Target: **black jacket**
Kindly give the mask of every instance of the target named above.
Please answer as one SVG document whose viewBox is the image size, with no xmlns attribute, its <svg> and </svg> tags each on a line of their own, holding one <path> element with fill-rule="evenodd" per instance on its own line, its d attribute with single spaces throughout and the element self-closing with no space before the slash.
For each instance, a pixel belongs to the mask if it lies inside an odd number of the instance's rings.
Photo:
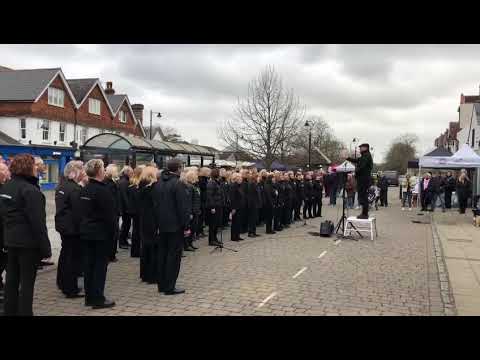
<svg viewBox="0 0 480 360">
<path fill-rule="evenodd" d="M 126 209 L 124 209 L 128 215 L 134 216 L 138 214 L 139 196 L 138 187 L 132 184 L 128 186 L 127 190 L 127 194 L 128 200 Z"/>
<path fill-rule="evenodd" d="M 188 215 L 190 219 L 190 215 L 193 215 L 193 185 L 192 185 L 188 183 L 183 183 L 183 184 L 185 188 L 186 200 L 185 205 Z"/>
<path fill-rule="evenodd" d="M 225 206 L 224 192 L 220 183 L 218 179 L 210 179 L 207 185 L 207 191 L 206 208 L 209 209 L 220 208 Z"/>
<path fill-rule="evenodd" d="M 80 216 L 81 218 L 80 193 L 82 187 L 73 180 L 64 180 L 57 188 L 55 192 L 55 202 L 56 206 L 55 223 L 55 228 L 61 235 L 68 236 L 78 236 L 80 229 Z"/>
<path fill-rule="evenodd" d="M 438 194 L 445 192 L 445 190 L 446 184 L 443 178 L 438 176 L 435 176 L 435 177 L 431 179 L 431 183 L 429 187 L 431 192 Z"/>
<path fill-rule="evenodd" d="M 456 185 L 456 181 L 454 177 L 452 176 L 447 176 L 445 179 L 445 190 L 448 191 L 455 191 Z"/>
<path fill-rule="evenodd" d="M 240 186 L 241 186 L 242 191 L 245 197 L 249 196 L 248 195 L 248 181 L 245 179 L 244 179 Z M 245 207 L 249 206 L 248 205 L 248 203 L 246 200 L 245 202 Z"/>
<path fill-rule="evenodd" d="M 178 175 L 165 170 L 163 171 L 160 179 L 155 185 L 153 192 L 153 196 L 156 219 L 160 233 L 172 233 L 182 231 L 186 228 L 189 222 L 189 216 L 186 203 L 187 201 L 187 195 L 185 186 L 179 179 Z"/>
<path fill-rule="evenodd" d="M 294 196 L 293 189 L 291 185 L 290 181 L 284 181 L 284 188 L 285 194 L 284 192 L 285 200 L 285 205 L 289 208 L 291 208 L 293 206 L 293 202 Z"/>
<path fill-rule="evenodd" d="M 201 213 L 201 191 L 197 183 L 194 186 L 193 184 L 192 204 L 192 211 L 194 215 L 200 215 Z"/>
<path fill-rule="evenodd" d="M 278 201 L 277 197 L 278 199 L 277 193 L 271 180 L 267 180 L 265 183 L 264 188 L 264 200 L 265 198 L 264 206 L 265 208 L 270 209 L 275 207 Z"/>
<path fill-rule="evenodd" d="M 383 191 L 384 191 L 388 190 L 389 184 L 388 180 L 386 176 L 382 176 L 380 179 L 379 184 L 379 188 Z"/>
<path fill-rule="evenodd" d="M 313 197 L 313 184 L 312 180 L 307 180 L 305 181 L 304 182 L 304 200 L 310 201 Z"/>
<path fill-rule="evenodd" d="M 150 245 L 154 243 L 156 233 L 158 228 L 154 211 L 154 203 L 152 193 L 153 195 L 154 184 L 150 185 L 145 182 L 140 182 L 139 187 L 138 195 L 139 205 L 139 230 L 142 244 Z"/>
<path fill-rule="evenodd" d="M 284 200 L 285 202 L 284 195 L 284 187 L 282 186 L 282 182 L 276 182 L 272 184 L 276 195 L 276 203 L 274 203 L 275 208 L 276 207 L 280 207 L 284 206 Z"/>
<path fill-rule="evenodd" d="M 319 180 L 314 180 L 313 182 L 312 193 L 313 197 L 318 199 L 323 197 L 323 183 Z"/>
<path fill-rule="evenodd" d="M 122 214 L 121 209 L 121 198 L 120 193 L 119 186 L 114 180 L 105 178 L 105 181 L 104 181 L 112 195 L 114 201 L 113 202 L 114 210 L 115 214 L 120 215 Z"/>
<path fill-rule="evenodd" d="M 200 189 L 200 194 L 201 206 L 203 209 L 206 205 L 207 194 L 207 190 L 208 178 L 204 176 L 200 176 L 199 178 L 198 185 Z"/>
<path fill-rule="evenodd" d="M 122 175 L 118 183 L 119 192 L 120 200 L 119 207 L 120 205 L 120 210 L 121 214 L 126 214 L 126 212 L 129 207 L 128 193 L 127 195 L 129 184 L 129 177 Z"/>
<path fill-rule="evenodd" d="M 16 176 L 14 175 L 11 180 L 2 186 L 0 197 L 2 204 L 4 232 L 4 245 L 6 248 L 13 247 L 39 249 L 41 258 L 46 258 L 51 257 L 51 246 L 46 225 L 45 198 L 39 187 L 37 178 L 32 177 Z"/>
<path fill-rule="evenodd" d="M 225 203 L 226 206 L 230 206 L 230 187 L 226 179 L 226 178 L 221 177 L 220 182 L 224 195 Z"/>
<path fill-rule="evenodd" d="M 371 174 L 373 167 L 373 160 L 371 155 L 369 151 L 362 153 L 359 158 L 347 158 L 347 160 L 355 164 L 356 164 L 356 168 L 355 172 L 357 181 L 357 183 L 371 183 Z"/>
<path fill-rule="evenodd" d="M 107 186 L 107 185 L 94 179 L 90 178 L 88 183 L 80 192 L 81 215 L 80 226 L 80 236 L 83 241 L 102 241 L 106 242 L 111 241 L 115 233 L 117 222 L 117 217 L 114 211 L 112 195 Z"/>
<path fill-rule="evenodd" d="M 246 194 L 244 194 L 241 184 L 236 183 L 232 183 L 231 186 L 230 190 L 231 202 L 231 209 L 239 211 L 237 210 L 243 209 L 245 208 L 247 203 Z"/>
<path fill-rule="evenodd" d="M 462 183 L 459 181 L 457 181 L 456 185 L 456 189 L 457 197 L 460 198 L 467 198 L 470 196 L 471 188 L 471 183 L 467 180 L 463 183 Z"/>
<path fill-rule="evenodd" d="M 304 181 L 296 180 L 296 194 L 298 203 L 297 204 L 302 202 L 304 200 L 305 196 L 305 185 Z"/>
</svg>

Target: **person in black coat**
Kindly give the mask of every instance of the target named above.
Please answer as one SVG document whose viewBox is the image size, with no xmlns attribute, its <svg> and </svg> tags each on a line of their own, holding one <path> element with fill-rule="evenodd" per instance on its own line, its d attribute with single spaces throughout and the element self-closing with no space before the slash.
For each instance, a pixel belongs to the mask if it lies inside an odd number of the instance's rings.
<svg viewBox="0 0 480 360">
<path fill-rule="evenodd" d="M 246 208 L 247 198 L 246 194 L 243 191 L 242 185 L 243 181 L 242 175 L 239 173 L 234 173 L 231 178 L 232 183 L 231 184 L 230 195 L 231 193 L 231 212 L 230 216 L 231 220 L 231 241 L 240 241 L 245 240 L 241 237 L 242 217 L 242 211 Z"/>
<path fill-rule="evenodd" d="M 456 186 L 456 190 L 459 206 L 459 213 L 461 214 L 465 214 L 466 209 L 471 190 L 471 183 L 469 179 L 468 178 L 467 174 L 462 172 L 459 177 Z"/>
<path fill-rule="evenodd" d="M 199 171 L 199 175 L 198 186 L 200 190 L 201 215 L 199 222 L 200 222 L 200 232 L 199 237 L 205 237 L 204 228 L 207 223 L 207 212 L 206 207 L 207 191 L 207 187 L 208 181 L 210 174 L 210 169 L 206 167 L 202 167 Z"/>
<path fill-rule="evenodd" d="M 241 233 L 243 234 L 248 232 L 248 202 L 245 202 L 245 206 L 246 207 L 241 210 Z M 242 192 L 246 195 L 244 196 L 248 196 L 248 183 L 249 171 L 246 169 L 241 169 L 240 173 L 242 177 L 242 182 L 241 186 L 242 188 Z"/>
<path fill-rule="evenodd" d="M 85 297 L 79 293 L 81 291 L 78 285 L 78 273 L 82 266 L 82 252 L 80 238 L 80 194 L 82 187 L 78 184 L 83 175 L 84 170 L 82 161 L 69 161 L 69 163 L 65 166 L 64 173 L 65 178 L 55 191 L 55 202 L 56 206 L 55 223 L 55 228 L 60 234 L 62 243 L 57 268 L 57 286 L 67 298 Z"/>
<path fill-rule="evenodd" d="M 384 207 L 388 207 L 388 190 L 389 184 L 388 179 L 386 176 L 382 175 L 380 178 L 379 184 L 380 192 L 380 206 Z"/>
<path fill-rule="evenodd" d="M 119 235 L 120 233 L 118 225 L 121 214 L 121 205 L 120 207 L 121 200 L 119 186 L 117 183 L 118 173 L 118 169 L 117 165 L 113 164 L 109 164 L 106 168 L 105 173 L 105 179 L 104 181 L 112 195 L 113 200 L 114 211 L 116 215 L 116 221 L 117 225 L 115 229 L 116 230 L 114 236 L 112 240 L 112 246 L 111 253 L 109 259 L 110 262 L 116 262 L 118 261 L 116 257 L 119 240 Z"/>
<path fill-rule="evenodd" d="M 419 193 L 421 204 L 421 211 L 427 211 L 427 207 L 430 205 L 433 192 L 432 192 L 430 188 L 432 180 L 431 175 L 430 173 L 426 173 L 420 181 L 419 186 Z"/>
<path fill-rule="evenodd" d="M 129 201 L 128 189 L 130 184 L 130 179 L 133 175 L 133 170 L 130 166 L 126 166 L 122 169 L 119 182 L 118 182 L 120 198 L 120 210 L 122 219 L 122 223 L 121 228 L 119 239 L 119 247 L 122 249 L 128 249 L 129 245 L 127 239 L 130 231 L 132 219 L 131 215 L 129 213 L 130 206 Z"/>
<path fill-rule="evenodd" d="M 452 204 L 452 194 L 456 187 L 456 181 L 454 177 L 452 176 L 452 172 L 448 170 L 445 180 L 445 207 L 446 209 L 450 209 Z"/>
<path fill-rule="evenodd" d="M 186 203 L 187 199 L 185 186 L 179 179 L 181 163 L 178 159 L 172 159 L 167 162 L 167 169 L 162 172 L 160 179 L 156 184 L 153 191 L 153 196 L 156 222 L 158 226 L 158 272 L 157 277 L 158 291 L 169 295 L 184 294 L 185 290 L 176 287 L 176 283 L 180 270 L 182 253 L 183 241 L 189 221 L 190 221 Z"/>
<path fill-rule="evenodd" d="M 368 199 L 368 189 L 370 188 L 372 181 L 371 174 L 373 166 L 373 160 L 369 150 L 369 144 L 361 144 L 359 147 L 361 156 L 358 158 L 345 158 L 356 165 L 355 176 L 357 183 L 358 201 L 362 208 L 362 213 L 356 218 L 363 219 L 368 219 L 369 204 Z"/>
<path fill-rule="evenodd" d="M 32 156 L 28 154 L 20 154 L 15 156 L 10 167 L 12 179 L 2 186 L 0 197 L 3 222 L 4 245 L 8 253 L 8 260 L 6 274 L 4 312 L 5 316 L 33 316 L 33 298 L 37 267 L 40 260 L 50 258 L 52 254 L 46 223 L 45 198 L 40 190 L 38 177 L 38 169 Z"/>
<path fill-rule="evenodd" d="M 85 305 L 90 306 L 95 309 L 107 308 L 115 306 L 115 302 L 105 298 L 104 293 L 108 264 L 108 260 L 111 253 L 111 242 L 116 230 L 116 214 L 113 204 L 114 200 L 110 191 L 104 181 L 105 173 L 103 160 L 98 159 L 92 159 L 86 163 L 85 168 L 86 173 L 89 179 L 88 183 L 80 192 L 81 215 L 80 224 L 80 237 L 85 247 L 85 266 L 84 273 L 85 295 Z"/>
<path fill-rule="evenodd" d="M 296 189 L 296 204 L 294 214 L 294 219 L 297 221 L 301 220 L 301 210 L 303 202 L 304 196 L 304 189 L 303 176 L 301 173 L 297 173 L 295 177 Z"/>
<path fill-rule="evenodd" d="M 312 190 L 313 194 L 313 202 L 312 206 L 313 210 L 313 216 L 314 218 L 318 217 L 322 217 L 322 209 L 323 187 L 323 182 L 322 178 L 320 174 L 316 174 L 313 182 L 313 186 Z"/>
<path fill-rule="evenodd" d="M 2 275 L 6 267 L 7 263 L 7 254 L 6 250 L 4 246 L 3 220 L 3 215 L 0 209 L 0 298 L 2 301 L 0 304 L 3 303 L 4 288 L 3 277 Z M 10 180 L 10 172 L 7 165 L 3 163 L 0 163 L 0 193 L 1 193 L 3 185 Z M 0 201 L 0 207 L 4 203 Z"/>
<path fill-rule="evenodd" d="M 154 211 L 154 207 L 153 192 L 154 186 L 157 181 L 157 169 L 152 166 L 146 166 L 143 170 L 140 176 L 139 181 L 139 233 L 142 245 L 141 249 L 140 266 L 140 278 L 149 284 L 157 284 L 158 255 L 157 232 L 158 228 Z"/>
<path fill-rule="evenodd" d="M 230 189 L 229 182 L 229 178 L 230 174 L 226 170 L 222 168 L 220 171 L 220 183 L 224 192 L 225 204 L 222 210 L 222 227 L 228 227 L 229 223 L 229 218 L 231 202 L 230 198 L 229 189 Z"/>
<path fill-rule="evenodd" d="M 273 223 L 273 218 L 275 206 L 278 200 L 277 197 L 278 194 L 274 188 L 273 181 L 273 175 L 268 175 L 264 185 L 264 200 L 265 198 L 264 207 L 264 211 L 266 227 L 266 234 L 276 234 L 272 227 Z"/>
<path fill-rule="evenodd" d="M 291 210 L 293 206 L 293 190 L 288 173 L 284 173 L 282 176 L 283 181 L 284 193 L 284 206 L 282 210 L 282 223 L 285 228 L 289 228 L 291 223 Z"/>
<path fill-rule="evenodd" d="M 131 252 L 130 256 L 133 258 L 139 258 L 141 250 L 141 243 L 139 227 L 140 218 L 139 217 L 139 190 L 138 185 L 140 176 L 143 170 L 144 166 L 139 166 L 134 169 L 133 177 L 130 178 L 130 182 L 129 186 L 127 190 L 128 200 L 128 213 L 132 219 L 132 229 Z"/>
<path fill-rule="evenodd" d="M 259 210 L 262 205 L 260 189 L 258 183 L 258 179 L 256 174 L 251 174 L 249 179 L 248 186 L 247 198 L 248 216 L 248 237 L 257 237 L 261 235 L 256 234 L 256 230 Z"/>
<path fill-rule="evenodd" d="M 336 204 L 338 189 L 339 183 L 338 174 L 334 171 L 333 171 L 328 175 L 327 179 L 328 183 L 329 199 L 330 197 L 329 202 L 331 206 L 335 206 Z"/>
<path fill-rule="evenodd" d="M 194 217 L 193 212 L 194 190 L 193 184 L 195 180 L 196 175 L 194 171 L 190 169 L 186 169 L 180 174 L 180 179 L 183 183 L 185 187 L 186 201 L 185 203 L 189 221 L 188 222 L 186 229 L 189 234 L 184 237 L 184 242 L 183 251 L 196 251 L 192 246 L 193 237 L 193 221 Z"/>
<path fill-rule="evenodd" d="M 198 180 L 198 175 L 197 178 L 193 185 L 193 195 L 192 200 L 193 202 L 192 207 L 193 215 L 194 217 L 192 221 L 192 225 L 194 233 L 192 235 L 192 240 L 195 241 L 199 239 L 201 232 L 201 216 L 202 212 L 201 205 L 201 192 Z M 198 249 L 194 246 L 192 241 L 191 247 L 195 250 Z"/>
<path fill-rule="evenodd" d="M 304 195 L 303 218 L 306 219 L 313 218 L 312 212 L 313 194 L 313 183 L 311 177 L 311 175 L 307 173 L 305 176 L 304 185 Z"/>
<path fill-rule="evenodd" d="M 218 229 L 221 223 L 221 211 L 223 206 L 225 202 L 224 198 L 224 194 L 219 181 L 219 170 L 215 168 L 211 170 L 211 177 L 207 185 L 207 198 L 206 207 L 208 216 L 209 236 L 209 246 L 220 246 L 217 236 Z"/>
<path fill-rule="evenodd" d="M 282 218 L 284 202 L 284 188 L 282 185 L 282 174 L 278 171 L 274 173 L 273 182 L 272 182 L 275 195 L 276 203 L 274 200 L 274 231 L 283 231 Z"/>
</svg>

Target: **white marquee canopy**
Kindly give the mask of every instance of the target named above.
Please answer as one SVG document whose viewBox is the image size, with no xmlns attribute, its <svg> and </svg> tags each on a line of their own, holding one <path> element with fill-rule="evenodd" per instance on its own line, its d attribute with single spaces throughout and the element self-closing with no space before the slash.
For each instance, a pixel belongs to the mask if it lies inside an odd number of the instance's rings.
<svg viewBox="0 0 480 360">
<path fill-rule="evenodd" d="M 476 154 L 474 150 L 467 144 L 463 144 L 457 152 L 451 156 L 424 156 L 419 159 L 419 166 L 422 168 L 475 168 L 480 167 L 480 156 Z"/>
</svg>

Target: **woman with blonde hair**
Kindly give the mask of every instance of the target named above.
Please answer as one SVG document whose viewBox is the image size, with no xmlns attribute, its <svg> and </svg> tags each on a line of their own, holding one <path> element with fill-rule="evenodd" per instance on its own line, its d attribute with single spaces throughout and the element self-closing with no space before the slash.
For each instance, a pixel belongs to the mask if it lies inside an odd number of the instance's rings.
<svg viewBox="0 0 480 360">
<path fill-rule="evenodd" d="M 142 171 L 138 179 L 138 212 L 140 244 L 140 276 L 141 280 L 150 284 L 157 284 L 157 266 L 158 268 L 157 255 L 158 249 L 156 235 L 157 227 L 154 212 L 153 192 L 154 185 L 157 181 L 157 169 L 152 166 L 146 166 Z"/>
<path fill-rule="evenodd" d="M 469 196 L 470 196 L 470 185 L 471 185 L 467 174 L 466 171 L 462 171 L 458 179 L 456 187 L 456 192 L 458 200 L 459 206 L 459 210 L 460 214 L 465 214 L 466 209 Z"/>
<path fill-rule="evenodd" d="M 145 166 L 141 165 L 134 169 L 133 175 L 129 180 L 129 186 L 127 190 L 128 199 L 129 213 L 132 218 L 132 236 L 131 253 L 131 257 L 136 258 L 140 258 L 140 246 L 139 221 L 138 210 L 139 206 L 138 191 L 138 185 L 140 181 L 140 177 Z"/>
<path fill-rule="evenodd" d="M 119 227 L 118 229 L 119 218 L 121 214 L 120 207 L 120 193 L 117 181 L 118 181 L 118 166 L 115 164 L 109 164 L 105 170 L 105 178 L 104 182 L 107 186 L 112 195 L 113 200 L 113 205 L 116 218 L 116 226 L 114 235 L 112 241 L 112 248 L 110 256 L 110 262 L 117 262 L 118 260 L 116 257 L 119 235 Z"/>
<path fill-rule="evenodd" d="M 193 246 L 193 240 L 197 229 L 196 228 L 198 220 L 200 213 L 200 190 L 194 186 L 198 181 L 198 175 L 196 169 L 189 168 L 181 174 L 180 180 L 184 182 L 186 188 L 187 198 L 187 207 L 189 214 L 190 221 L 187 230 L 189 230 L 189 235 L 184 237 L 184 251 L 195 251 L 197 248 Z"/>
</svg>

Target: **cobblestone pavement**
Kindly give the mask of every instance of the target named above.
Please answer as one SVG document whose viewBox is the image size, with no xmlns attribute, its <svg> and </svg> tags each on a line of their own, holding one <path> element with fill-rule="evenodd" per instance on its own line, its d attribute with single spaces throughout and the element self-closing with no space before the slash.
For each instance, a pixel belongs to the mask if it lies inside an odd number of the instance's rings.
<svg viewBox="0 0 480 360">
<path fill-rule="evenodd" d="M 375 214 L 378 223 L 379 237 L 374 241 L 364 238 L 357 241 L 345 239 L 337 242 L 335 238 L 324 238 L 309 234 L 319 230 L 320 221 L 326 219 L 335 221 L 341 213 L 341 199 L 335 209 L 324 204 L 324 218 L 311 220 L 305 226 L 300 221 L 288 229 L 274 235 L 265 235 L 263 227 L 260 231 L 261 237 L 237 243 L 229 241 L 229 230 L 224 231 L 225 246 L 238 249 L 237 253 L 225 250 L 212 253 L 205 240 L 199 242 L 200 249 L 183 259 L 178 285 L 186 289 L 186 294 L 174 296 L 159 294 L 155 285 L 146 285 L 139 281 L 139 260 L 128 257 L 128 251 L 120 250 L 118 263 L 111 264 L 108 271 L 106 296 L 116 301 L 117 306 L 111 309 L 94 310 L 83 306 L 83 299 L 76 300 L 65 299 L 55 287 L 55 268 L 48 269 L 39 274 L 36 285 L 34 311 L 36 315 L 278 315 L 441 315 L 444 313 L 430 224 L 415 224 L 411 221 L 417 218 L 416 212 L 402 212 L 397 206 L 379 210 Z M 392 199 L 397 192 L 391 191 Z"/>
</svg>

